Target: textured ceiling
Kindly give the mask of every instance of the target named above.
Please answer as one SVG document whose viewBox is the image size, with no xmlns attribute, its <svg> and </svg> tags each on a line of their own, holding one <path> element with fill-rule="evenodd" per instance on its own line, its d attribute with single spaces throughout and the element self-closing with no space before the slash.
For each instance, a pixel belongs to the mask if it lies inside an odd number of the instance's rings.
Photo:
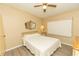
<svg viewBox="0 0 79 59">
<path fill-rule="evenodd" d="M 45 13 L 43 12 L 42 7 L 37 7 L 37 8 L 33 7 L 34 5 L 36 5 L 36 3 L 11 3 L 11 4 L 7 4 L 20 9 L 26 11 L 32 14 L 33 15 L 41 18 L 44 18 L 50 16 L 56 15 L 60 13 L 62 13 L 67 11 L 70 11 L 77 8 L 79 8 L 79 3 L 51 3 L 51 4 L 54 4 L 58 6 L 56 8 L 51 8 L 51 7 L 49 7 L 47 8 L 47 12 Z M 41 4 L 41 3 L 40 3 Z M 50 4 L 50 3 L 49 4 Z"/>
</svg>

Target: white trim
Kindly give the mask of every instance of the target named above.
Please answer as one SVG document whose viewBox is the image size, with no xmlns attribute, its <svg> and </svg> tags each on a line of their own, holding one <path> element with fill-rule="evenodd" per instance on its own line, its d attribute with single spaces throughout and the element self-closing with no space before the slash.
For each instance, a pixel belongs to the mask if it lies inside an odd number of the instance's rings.
<svg viewBox="0 0 79 59">
<path fill-rule="evenodd" d="M 4 50 L 6 51 L 4 52 L 8 52 L 9 51 L 20 47 L 24 45 L 19 45 L 14 47 Z"/>
<path fill-rule="evenodd" d="M 70 44 L 66 44 L 68 43 L 61 42 L 61 43 L 69 46 L 73 46 Z"/>
</svg>

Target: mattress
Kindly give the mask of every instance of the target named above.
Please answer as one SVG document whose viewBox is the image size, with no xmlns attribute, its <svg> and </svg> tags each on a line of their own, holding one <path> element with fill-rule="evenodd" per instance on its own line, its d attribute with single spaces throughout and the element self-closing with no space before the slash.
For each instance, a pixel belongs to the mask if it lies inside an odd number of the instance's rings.
<svg viewBox="0 0 79 59">
<path fill-rule="evenodd" d="M 59 39 L 48 37 L 40 35 L 29 35 L 31 36 L 25 35 L 23 38 L 24 45 L 35 55 L 38 56 L 48 56 L 52 54 L 53 54 L 53 53 L 57 48 L 61 47 L 61 41 L 60 43 Z"/>
</svg>

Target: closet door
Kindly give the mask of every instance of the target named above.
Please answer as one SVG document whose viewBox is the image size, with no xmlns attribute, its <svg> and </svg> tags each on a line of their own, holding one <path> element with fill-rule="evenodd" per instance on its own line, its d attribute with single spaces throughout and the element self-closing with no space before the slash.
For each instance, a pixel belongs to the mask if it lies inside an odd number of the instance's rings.
<svg viewBox="0 0 79 59">
<path fill-rule="evenodd" d="M 5 35 L 4 34 L 2 21 L 2 17 L 0 15 L 0 55 L 4 55 L 5 49 L 5 39 L 4 41 Z"/>
</svg>

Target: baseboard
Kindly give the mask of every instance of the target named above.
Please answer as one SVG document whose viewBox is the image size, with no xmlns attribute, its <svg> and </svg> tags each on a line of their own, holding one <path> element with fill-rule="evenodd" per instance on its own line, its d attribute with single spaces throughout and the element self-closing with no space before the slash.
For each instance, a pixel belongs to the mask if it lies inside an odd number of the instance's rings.
<svg viewBox="0 0 79 59">
<path fill-rule="evenodd" d="M 6 51 L 4 52 L 8 52 L 9 51 L 20 47 L 24 45 L 19 45 L 14 47 L 4 50 Z"/>
<path fill-rule="evenodd" d="M 69 46 L 73 46 L 70 44 L 66 44 L 68 43 L 61 42 L 61 43 Z"/>
</svg>

